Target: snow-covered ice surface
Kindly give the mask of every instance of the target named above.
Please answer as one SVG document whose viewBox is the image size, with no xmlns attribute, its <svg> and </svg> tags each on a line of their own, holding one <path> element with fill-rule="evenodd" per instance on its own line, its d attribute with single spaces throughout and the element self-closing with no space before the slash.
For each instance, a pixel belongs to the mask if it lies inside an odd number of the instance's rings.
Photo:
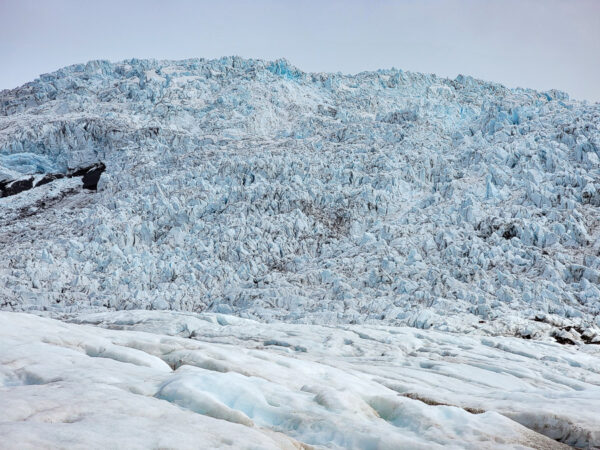
<svg viewBox="0 0 600 450">
<path fill-rule="evenodd" d="M 77 316 L 73 324 L 22 313 L 0 312 L 0 432 L 3 448 L 67 447 L 72 448 L 335 448 L 385 449 L 410 448 L 562 448 L 563 443 L 582 447 L 600 445 L 600 347 L 588 345 L 581 348 L 508 337 L 467 336 L 414 328 L 367 325 L 327 326 L 277 323 L 265 324 L 232 316 L 161 311 L 121 311 Z"/>
<path fill-rule="evenodd" d="M 68 67 L 0 95 L 0 304 L 0 436 L 13 446 L 269 448 L 307 446 L 369 448 L 428 447 L 506 447 L 600 446 L 600 105 L 573 101 L 564 92 L 511 89 L 462 75 L 453 80 L 392 69 L 354 75 L 305 73 L 283 60 L 269 62 L 231 57 L 216 60 L 93 62 Z M 81 176 L 87 168 L 105 166 L 96 191 L 83 189 Z"/>
</svg>

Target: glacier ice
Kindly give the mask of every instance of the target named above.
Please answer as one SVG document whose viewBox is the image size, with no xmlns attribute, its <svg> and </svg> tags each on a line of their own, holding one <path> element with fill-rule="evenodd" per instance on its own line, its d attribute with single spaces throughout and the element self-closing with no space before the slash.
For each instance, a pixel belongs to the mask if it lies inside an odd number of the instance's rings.
<svg viewBox="0 0 600 450">
<path fill-rule="evenodd" d="M 98 61 L 66 67 L 16 89 L 0 92 L 0 177 L 72 171 L 101 162 L 106 165 L 96 193 L 83 191 L 73 180 L 58 180 L 1 200 L 0 305 L 9 310 L 40 311 L 59 316 L 83 310 L 138 309 L 209 311 L 263 320 L 323 324 L 379 323 L 538 338 L 569 329 L 576 343 L 596 339 L 600 308 L 600 199 L 600 105 L 571 100 L 563 92 L 508 88 L 465 76 L 450 79 L 398 70 L 382 70 L 351 75 L 302 72 L 284 60 L 269 62 L 231 57 L 216 60 L 194 59 L 179 61 L 131 60 L 115 63 Z"/>
<path fill-rule="evenodd" d="M 90 448 L 371 448 L 375 449 L 486 448 L 593 448 L 600 445 L 598 418 L 600 411 L 600 347 L 590 345 L 579 348 L 512 337 L 468 336 L 414 328 L 371 325 L 329 326 L 260 322 L 219 314 L 137 310 L 74 315 L 69 322 L 0 310 L 0 433 L 6 448 L 50 448 L 72 445 Z"/>
</svg>

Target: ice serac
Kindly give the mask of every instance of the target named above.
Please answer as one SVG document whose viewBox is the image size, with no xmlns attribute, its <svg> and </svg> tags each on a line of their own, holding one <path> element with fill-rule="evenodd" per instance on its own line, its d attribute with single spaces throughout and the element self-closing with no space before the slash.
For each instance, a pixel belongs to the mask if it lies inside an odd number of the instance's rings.
<svg viewBox="0 0 600 450">
<path fill-rule="evenodd" d="M 45 310 L 58 314 L 85 309 L 169 309 L 218 312 L 268 320 L 283 319 L 289 322 L 409 324 L 420 328 L 511 334 L 533 339 L 568 333 L 571 343 L 599 342 L 595 320 L 600 311 L 600 166 L 600 106 L 571 100 L 562 92 L 513 89 L 463 76 L 452 79 L 388 69 L 351 75 L 302 72 L 284 60 L 269 62 L 231 57 L 216 60 L 92 62 L 63 68 L 14 90 L 0 92 L 0 181 L 36 179 L 102 163 L 106 168 L 93 192 L 65 177 L 0 199 L 0 297 L 5 310 Z"/>
</svg>

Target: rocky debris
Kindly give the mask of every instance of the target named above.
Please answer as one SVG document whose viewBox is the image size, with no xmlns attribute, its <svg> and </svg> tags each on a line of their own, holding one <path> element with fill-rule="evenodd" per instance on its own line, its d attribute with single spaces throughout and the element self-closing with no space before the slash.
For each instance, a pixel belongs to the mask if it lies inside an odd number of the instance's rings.
<svg viewBox="0 0 600 450">
<path fill-rule="evenodd" d="M 101 162 L 99 163 L 71 170 L 66 173 L 47 173 L 40 177 L 30 176 L 24 179 L 4 181 L 0 181 L 0 198 L 15 195 L 33 188 L 47 184 L 58 179 L 78 177 L 82 177 L 83 188 L 90 190 L 97 190 L 97 186 L 101 175 L 107 167 Z"/>
<path fill-rule="evenodd" d="M 101 175 L 104 171 L 106 167 L 102 162 L 98 164 L 93 166 L 88 169 L 83 176 L 82 179 L 84 189 L 93 190 L 97 190 L 97 186 Z"/>
<path fill-rule="evenodd" d="M 573 345 L 577 344 L 579 340 L 575 333 L 571 332 L 570 330 L 564 329 L 553 331 L 552 335 L 557 342 L 561 344 L 566 344 Z"/>
<path fill-rule="evenodd" d="M 585 343 L 586 344 L 600 344 L 600 330 L 589 328 L 585 329 L 579 326 L 573 326 L 569 325 L 553 330 L 550 335 L 559 343 L 572 345 Z"/>
<path fill-rule="evenodd" d="M 32 188 L 34 185 L 34 177 L 28 177 L 24 179 L 16 180 L 0 181 L 0 197 L 4 197 L 18 194 L 19 193 Z"/>
</svg>

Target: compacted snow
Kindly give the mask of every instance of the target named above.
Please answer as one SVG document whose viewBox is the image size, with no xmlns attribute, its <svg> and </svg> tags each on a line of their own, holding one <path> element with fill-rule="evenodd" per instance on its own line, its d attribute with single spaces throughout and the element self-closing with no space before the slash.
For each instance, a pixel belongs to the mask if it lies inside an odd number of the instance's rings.
<svg viewBox="0 0 600 450">
<path fill-rule="evenodd" d="M 563 443 L 582 447 L 600 445 L 600 347 L 589 345 L 581 348 L 508 337 L 463 336 L 416 328 L 348 325 L 338 327 L 276 323 L 266 324 L 224 315 L 145 311 L 124 311 L 76 316 L 68 323 L 27 314 L 0 312 L 0 433 L 5 447 L 24 448 L 54 447 L 81 448 L 327 448 L 393 449 L 402 448 L 562 448 Z"/>
<path fill-rule="evenodd" d="M 305 73 L 283 60 L 269 62 L 232 57 L 216 60 L 92 62 L 63 68 L 14 90 L 0 92 L 0 331 L 0 447 L 151 448 L 431 448 L 439 445 L 466 448 L 600 446 L 600 132 L 600 105 L 570 100 L 564 92 L 511 89 L 462 75 L 453 80 L 392 69 L 354 75 Z"/>
</svg>

